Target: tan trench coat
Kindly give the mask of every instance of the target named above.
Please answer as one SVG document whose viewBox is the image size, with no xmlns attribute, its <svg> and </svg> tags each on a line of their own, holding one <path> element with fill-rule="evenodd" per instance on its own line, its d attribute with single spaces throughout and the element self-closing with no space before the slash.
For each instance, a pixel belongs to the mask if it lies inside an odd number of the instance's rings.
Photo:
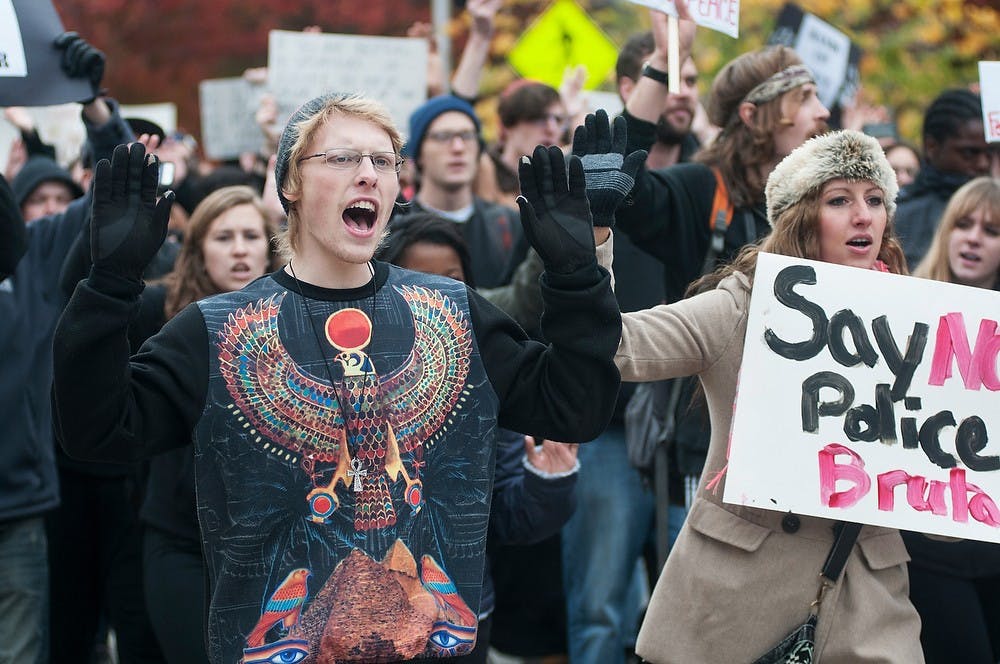
<svg viewBox="0 0 1000 664">
<path fill-rule="evenodd" d="M 712 492 L 705 486 L 724 466 L 745 334 L 750 290 L 745 275 L 735 274 L 711 291 L 678 303 L 624 315 L 622 337 L 616 360 L 624 381 L 646 381 L 698 374 L 703 385 L 711 420 L 712 437 L 702 481 L 690 513 L 653 593 L 635 648 L 640 656 L 652 663 L 741 663 L 754 661 L 805 619 L 819 586 L 819 574 L 833 541 L 832 520 L 722 504 L 724 481 Z M 907 550 L 895 529 L 864 526 L 837 587 L 826 594 L 820 613 L 816 654 L 823 664 L 870 662 L 923 663 L 919 640 L 920 619 L 908 599 Z M 598 248 L 600 264 L 610 266 L 610 241 Z"/>
</svg>

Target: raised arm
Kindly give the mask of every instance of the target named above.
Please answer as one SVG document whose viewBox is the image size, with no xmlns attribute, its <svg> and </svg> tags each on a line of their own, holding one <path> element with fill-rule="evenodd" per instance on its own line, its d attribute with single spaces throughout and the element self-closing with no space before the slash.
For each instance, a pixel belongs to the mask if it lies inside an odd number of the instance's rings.
<svg viewBox="0 0 1000 664">
<path fill-rule="evenodd" d="M 570 157 L 568 180 L 565 159 L 560 149 L 537 147 L 530 159 L 524 157 L 520 165 L 522 197 L 518 199 L 525 233 L 546 267 L 540 282 L 544 308 L 540 329 L 549 346 L 529 341 L 515 323 L 473 292 L 470 298 L 477 337 L 490 380 L 500 400 L 499 424 L 506 428 L 548 438 L 570 442 L 584 442 L 597 436 L 607 424 L 613 411 L 619 378 L 612 360 L 620 335 L 620 317 L 610 282 L 610 274 L 597 266 L 591 217 L 587 199 L 582 165 L 577 157 Z"/>
<path fill-rule="evenodd" d="M 657 122 L 667 100 L 668 86 L 648 76 L 640 76 L 626 105 L 627 112 L 636 118 L 653 123 Z M 650 9 L 650 16 L 655 48 L 646 61 L 646 65 L 659 72 L 668 72 L 668 16 L 660 11 Z M 676 0 L 675 4 L 679 15 L 679 63 L 683 64 L 691 55 L 696 26 L 691 18 L 685 0 Z"/>
<path fill-rule="evenodd" d="M 451 81 L 451 93 L 468 100 L 473 100 L 478 96 L 481 77 L 489 52 L 494 30 L 494 23 L 496 14 L 504 0 L 468 0 L 466 8 L 472 19 L 469 37 Z"/>
<path fill-rule="evenodd" d="M 116 148 L 111 161 L 101 160 L 96 167 L 93 194 L 91 245 L 93 263 L 88 278 L 79 284 L 58 325 L 55 336 L 53 397 L 55 433 L 69 456 L 94 460 L 130 461 L 188 442 L 207 392 L 208 341 L 204 326 L 196 307 L 179 314 L 142 348 L 132 363 L 129 359 L 128 325 L 137 312 L 143 271 L 164 240 L 173 195 L 170 191 L 157 203 L 158 162 L 138 143 Z"/>
</svg>

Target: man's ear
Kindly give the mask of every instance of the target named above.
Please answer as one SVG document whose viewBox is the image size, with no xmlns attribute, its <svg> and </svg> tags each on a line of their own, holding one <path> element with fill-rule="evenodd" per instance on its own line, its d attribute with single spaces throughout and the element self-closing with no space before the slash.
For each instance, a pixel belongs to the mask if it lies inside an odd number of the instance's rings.
<svg viewBox="0 0 1000 664">
<path fill-rule="evenodd" d="M 626 104 L 630 96 L 636 85 L 636 81 L 630 77 L 626 76 L 622 76 L 618 82 L 618 92 L 621 99 L 622 99 Z"/>
<path fill-rule="evenodd" d="M 757 107 L 756 105 L 750 102 L 741 102 L 738 109 L 738 114 L 742 122 L 748 127 L 752 128 L 755 123 L 755 118 Z"/>
<path fill-rule="evenodd" d="M 937 159 L 941 147 L 938 141 L 932 136 L 926 134 L 923 138 L 924 150 L 924 159 L 929 163 L 933 164 Z"/>
</svg>

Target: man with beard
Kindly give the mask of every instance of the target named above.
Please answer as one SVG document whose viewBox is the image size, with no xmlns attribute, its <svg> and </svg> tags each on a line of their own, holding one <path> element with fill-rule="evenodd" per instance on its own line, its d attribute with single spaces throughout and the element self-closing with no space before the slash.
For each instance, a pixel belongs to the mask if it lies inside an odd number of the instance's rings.
<svg viewBox="0 0 1000 664">
<path fill-rule="evenodd" d="M 699 140 L 693 132 L 693 124 L 698 105 L 698 71 L 693 58 L 688 57 L 680 68 L 681 79 L 678 94 L 668 92 L 663 110 L 655 125 L 655 134 L 651 137 L 645 135 L 633 137 L 633 141 L 650 142 L 646 164 L 647 169 L 664 168 L 688 160 L 700 146 Z M 648 31 L 634 35 L 627 40 L 619 55 L 616 67 L 617 88 L 620 96 L 626 104 L 642 75 L 643 66 L 655 48 L 653 33 Z M 639 123 L 633 122 L 630 129 L 636 130 Z M 642 129 L 649 129 L 643 124 Z"/>
<path fill-rule="evenodd" d="M 595 445 L 581 447 L 577 492 L 578 508 L 562 531 L 562 565 L 567 612 L 569 656 L 571 662 L 624 663 L 626 651 L 634 645 L 638 627 L 639 598 L 635 595 L 643 582 L 636 573 L 636 565 L 652 542 L 656 522 L 654 496 L 637 469 L 630 465 L 625 443 L 624 409 L 635 390 L 635 384 L 622 384 L 614 417 Z M 633 140 L 649 151 L 645 167 L 655 170 L 689 160 L 700 145 L 691 130 L 697 104 L 697 68 L 689 56 L 681 68 L 682 79 L 679 94 L 666 94 L 657 123 L 632 121 L 639 135 Z M 665 301 L 663 263 L 638 248 L 623 234 L 616 234 L 614 248 L 616 295 L 622 312 L 641 310 Z M 652 32 L 633 35 L 620 51 L 616 67 L 618 92 L 626 103 L 640 80 L 643 63 L 655 49 Z M 684 520 L 683 491 L 670 509 L 669 531 L 671 543 Z M 607 532 L 617 533 L 609 539 Z"/>
<path fill-rule="evenodd" d="M 663 261 L 667 302 L 679 300 L 688 284 L 699 276 L 713 234 L 709 220 L 718 181 L 724 185 L 735 210 L 716 258 L 719 262 L 729 261 L 739 249 L 769 233 L 764 202 L 764 186 L 771 171 L 781 159 L 812 136 L 825 132 L 829 112 L 817 97 L 815 80 L 793 50 L 775 45 L 747 53 L 726 64 L 714 80 L 706 107 L 710 123 L 722 128 L 716 139 L 689 163 L 656 169 L 640 168 L 633 189 L 616 214 L 616 225 L 640 247 Z M 655 48 L 646 61 L 640 77 L 628 99 L 624 116 L 628 122 L 628 143 L 626 154 L 651 147 L 657 123 L 668 101 L 667 72 L 667 15 L 651 10 Z M 693 21 L 682 20 L 679 46 L 681 63 L 689 60 L 695 27 Z"/>
</svg>

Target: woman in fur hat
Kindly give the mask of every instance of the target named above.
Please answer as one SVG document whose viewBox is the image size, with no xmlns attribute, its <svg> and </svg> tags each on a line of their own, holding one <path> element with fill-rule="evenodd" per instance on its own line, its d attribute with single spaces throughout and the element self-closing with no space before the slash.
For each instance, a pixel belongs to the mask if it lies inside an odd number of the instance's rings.
<svg viewBox="0 0 1000 664">
<path fill-rule="evenodd" d="M 875 138 L 844 130 L 809 139 L 775 167 L 766 186 L 767 218 L 774 230 L 761 243 L 745 248 L 733 262 L 693 284 L 697 295 L 673 304 L 623 315 L 622 337 L 615 360 L 624 381 L 640 382 L 695 375 L 700 378 L 710 414 L 712 437 L 702 480 L 688 518 L 654 590 L 638 640 L 636 652 L 649 662 L 751 662 L 767 652 L 798 624 L 817 592 L 818 574 L 833 544 L 832 520 L 725 504 L 722 500 L 727 447 L 757 256 L 762 251 L 881 271 L 905 272 L 905 261 L 892 229 L 898 183 Z M 907 553 L 897 529 L 863 526 L 838 584 L 826 594 L 818 624 L 815 656 L 825 664 L 866 661 L 921 662 L 919 619 L 908 599 Z M 610 255 L 610 241 L 598 245 L 599 260 L 605 265 Z"/>
<path fill-rule="evenodd" d="M 1000 545 L 978 541 L 940 542 L 912 533 L 904 533 L 903 537 L 912 559 L 910 563 L 911 598 L 921 617 L 921 641 L 927 662 L 996 662 L 1000 654 Z M 948 202 L 927 255 L 913 273 L 918 276 L 945 282 L 1000 291 L 1000 179 L 984 176 L 972 180 L 958 189 Z"/>
</svg>

